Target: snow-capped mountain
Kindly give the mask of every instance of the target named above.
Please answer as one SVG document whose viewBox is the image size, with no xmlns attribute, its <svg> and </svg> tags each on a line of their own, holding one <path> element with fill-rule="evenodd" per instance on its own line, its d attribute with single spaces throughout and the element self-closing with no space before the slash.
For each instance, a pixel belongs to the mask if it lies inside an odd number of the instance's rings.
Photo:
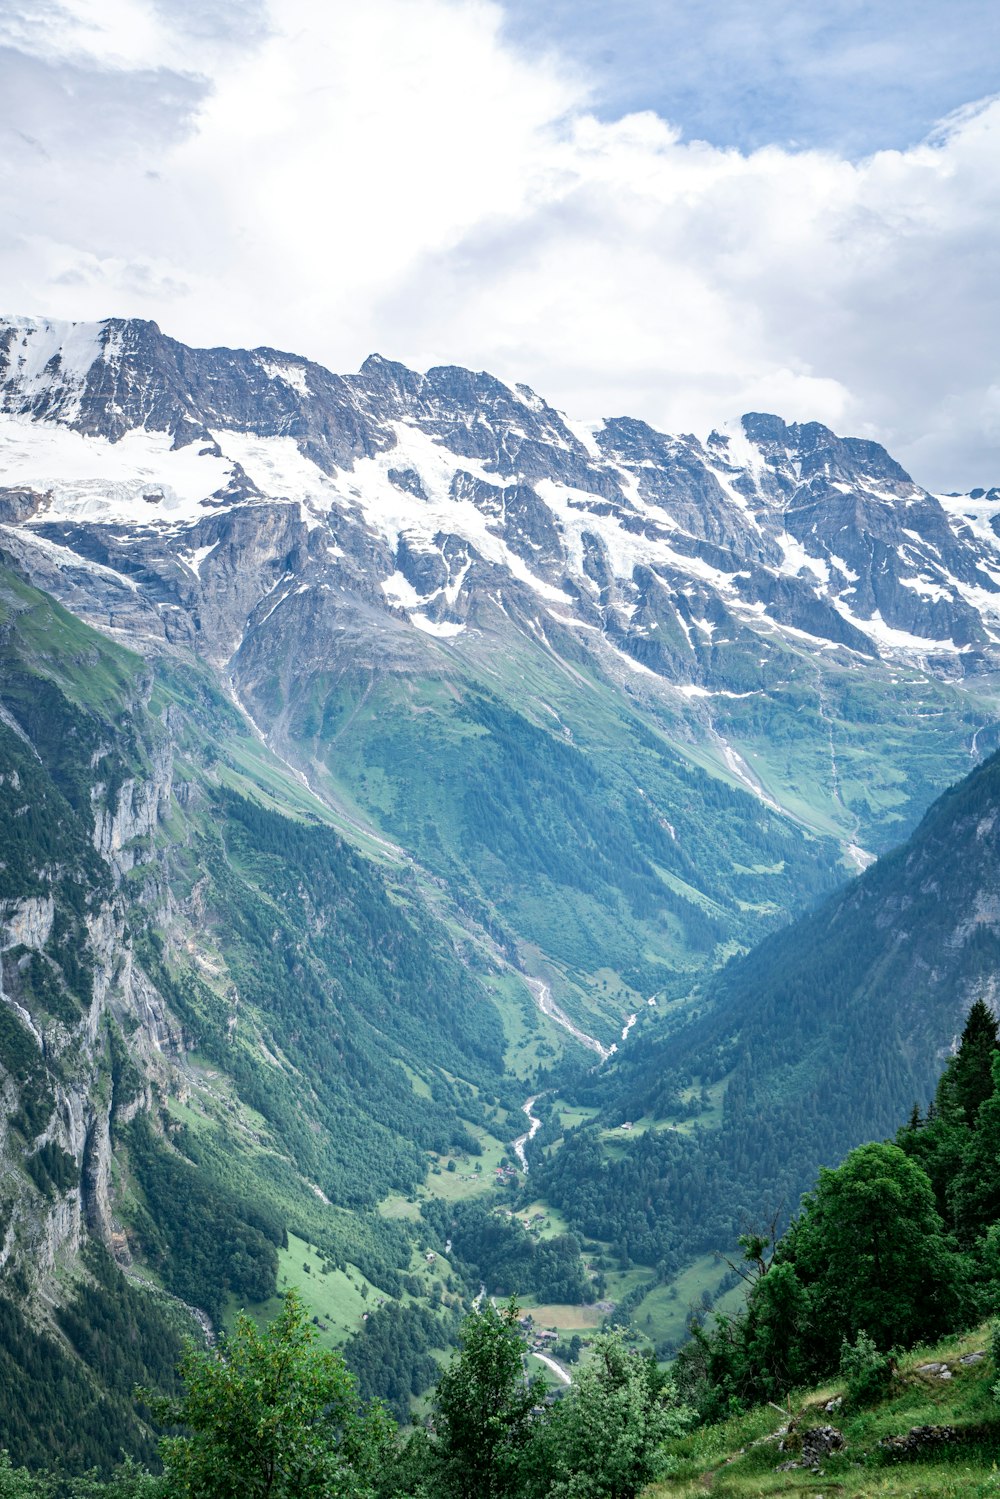
<svg viewBox="0 0 1000 1499">
<path fill-rule="evenodd" d="M 1000 505 L 997 490 L 938 497 L 925 491 L 877 444 L 755 413 L 700 440 L 619 416 L 590 432 L 528 389 L 452 366 L 417 373 L 376 355 L 344 377 L 280 350 L 191 349 L 139 320 L 74 325 L 18 318 L 0 323 L 0 542 L 37 582 L 89 622 L 146 651 L 191 650 L 212 667 L 267 739 L 311 778 L 325 765 L 341 696 L 357 705 L 378 680 L 504 680 L 515 702 L 534 672 L 561 674 L 579 697 L 599 682 L 684 754 L 822 837 L 838 836 L 852 863 L 862 863 L 995 738 L 994 671 L 1000 659 Z M 367 784 L 350 801 L 387 831 L 387 815 Z M 528 695 L 540 722 L 559 716 L 550 682 Z"/>
<path fill-rule="evenodd" d="M 756 413 L 702 441 L 659 433 L 643 422 L 616 417 L 591 434 L 527 389 L 449 366 L 419 374 L 374 355 L 348 377 L 279 351 L 193 350 L 166 337 L 151 323 L 115 320 L 89 325 L 13 320 L 0 323 L 0 481 L 4 519 L 57 548 L 71 567 L 74 552 L 103 563 L 103 602 L 124 627 L 171 637 L 176 609 L 195 616 L 221 658 L 239 646 L 246 622 L 203 619 L 206 585 L 216 594 L 248 507 L 267 507 L 279 551 L 236 609 L 275 608 L 299 589 L 343 588 L 428 635 L 451 641 L 468 629 L 488 629 L 506 612 L 546 633 L 556 624 L 673 683 L 711 689 L 716 646 L 752 634 L 766 654 L 776 635 L 869 656 L 902 654 L 950 675 L 992 668 L 1000 641 L 1000 512 L 997 491 L 937 497 L 924 492 L 879 445 Z M 137 623 L 134 583 L 153 572 L 156 597 L 146 591 Z"/>
</svg>

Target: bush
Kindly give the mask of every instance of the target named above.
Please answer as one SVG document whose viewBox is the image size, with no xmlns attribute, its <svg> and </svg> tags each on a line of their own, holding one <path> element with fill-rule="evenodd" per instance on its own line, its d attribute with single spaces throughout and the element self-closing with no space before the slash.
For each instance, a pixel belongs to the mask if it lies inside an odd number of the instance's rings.
<svg viewBox="0 0 1000 1499">
<path fill-rule="evenodd" d="M 990 1324 L 989 1341 L 990 1354 L 995 1372 L 1000 1374 L 1000 1317 Z M 995 1399 L 1000 1403 L 1000 1379 L 991 1386 L 992 1393 Z"/>
<path fill-rule="evenodd" d="M 996 1372 L 1000 1375 L 1000 1319 L 995 1319 L 990 1326 L 990 1355 Z"/>
<path fill-rule="evenodd" d="M 876 1402 L 891 1383 L 895 1367 L 895 1360 L 891 1354 L 880 1352 L 873 1340 L 865 1331 L 860 1330 L 853 1346 L 845 1338 L 842 1343 L 839 1370 L 846 1383 L 847 1401 L 853 1406 L 863 1406 Z"/>
</svg>

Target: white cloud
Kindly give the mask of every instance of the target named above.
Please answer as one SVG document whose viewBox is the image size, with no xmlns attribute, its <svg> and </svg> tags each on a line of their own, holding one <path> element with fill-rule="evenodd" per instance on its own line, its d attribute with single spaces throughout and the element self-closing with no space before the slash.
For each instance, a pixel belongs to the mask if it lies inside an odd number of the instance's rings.
<svg viewBox="0 0 1000 1499">
<path fill-rule="evenodd" d="M 0 78 L 31 75 L 33 104 L 7 117 L 21 141 L 0 178 L 12 215 L 0 228 L 0 262 L 12 310 L 79 316 L 148 315 L 188 342 L 275 343 L 347 369 L 375 348 L 414 365 L 460 362 L 529 383 L 556 403 L 590 418 L 629 411 L 668 428 L 699 429 L 742 409 L 767 409 L 880 437 L 928 484 L 952 486 L 1000 480 L 996 347 L 1000 310 L 994 270 L 1000 232 L 1000 102 L 956 115 L 930 143 L 851 162 L 831 154 L 766 148 L 749 155 L 684 141 L 676 128 L 648 113 L 603 123 L 589 114 L 588 82 L 553 55 L 528 59 L 503 40 L 499 7 L 465 0 L 366 0 L 366 5 L 279 0 L 242 33 L 231 9 L 73 0 L 71 16 L 41 8 L 9 38 Z"/>
</svg>

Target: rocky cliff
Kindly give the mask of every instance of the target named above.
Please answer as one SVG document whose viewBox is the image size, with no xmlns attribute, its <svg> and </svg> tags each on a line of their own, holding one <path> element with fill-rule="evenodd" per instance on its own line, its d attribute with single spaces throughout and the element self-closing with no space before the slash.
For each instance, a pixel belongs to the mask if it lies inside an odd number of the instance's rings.
<svg viewBox="0 0 1000 1499">
<path fill-rule="evenodd" d="M 376 1212 L 386 1194 L 417 1189 L 432 1151 L 481 1149 L 476 1131 L 507 1116 L 503 1022 L 485 985 L 496 964 L 470 933 L 461 942 L 432 915 L 412 880 L 397 884 L 335 836 L 324 808 L 265 748 L 209 676 L 170 660 L 150 665 L 82 625 L 4 560 L 0 562 L 0 1043 L 0 1398 L 5 1440 L 20 1456 L 37 1457 L 40 1427 L 31 1413 L 55 1399 L 70 1462 L 106 1461 L 125 1447 L 151 1453 L 149 1433 L 137 1425 L 130 1388 L 139 1378 L 169 1379 L 181 1332 L 220 1325 L 228 1299 L 264 1304 L 277 1290 L 278 1255 L 291 1232 L 309 1240 L 331 1272 L 349 1262 L 387 1295 L 402 1296 L 414 1249 L 409 1231 Z M 124 1361 L 113 1346 L 119 1336 L 133 1341 Z M 409 1294 L 424 1306 L 424 1286 L 411 1278 Z"/>
</svg>

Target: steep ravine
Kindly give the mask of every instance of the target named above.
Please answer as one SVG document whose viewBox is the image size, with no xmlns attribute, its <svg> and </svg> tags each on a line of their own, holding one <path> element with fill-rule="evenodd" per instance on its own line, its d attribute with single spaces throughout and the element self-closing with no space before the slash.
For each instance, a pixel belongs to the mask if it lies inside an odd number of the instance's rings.
<svg viewBox="0 0 1000 1499">
<path fill-rule="evenodd" d="M 522 1111 L 526 1116 L 529 1123 L 529 1129 L 515 1140 L 512 1147 L 521 1165 L 522 1170 L 526 1176 L 529 1170 L 526 1153 L 526 1147 L 534 1137 L 541 1125 L 541 1119 L 532 1113 L 533 1106 L 540 1095 L 535 1094 L 528 1098 L 522 1106 Z"/>
</svg>

